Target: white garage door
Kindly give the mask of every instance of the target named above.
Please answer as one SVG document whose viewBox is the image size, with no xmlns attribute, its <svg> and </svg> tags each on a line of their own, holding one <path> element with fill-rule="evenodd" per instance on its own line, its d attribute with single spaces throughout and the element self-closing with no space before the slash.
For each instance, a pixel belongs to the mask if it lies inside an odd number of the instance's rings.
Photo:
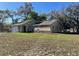
<svg viewBox="0 0 79 59">
<path fill-rule="evenodd" d="M 18 32 L 18 30 L 19 32 L 18 27 L 12 27 L 12 32 Z"/>
</svg>

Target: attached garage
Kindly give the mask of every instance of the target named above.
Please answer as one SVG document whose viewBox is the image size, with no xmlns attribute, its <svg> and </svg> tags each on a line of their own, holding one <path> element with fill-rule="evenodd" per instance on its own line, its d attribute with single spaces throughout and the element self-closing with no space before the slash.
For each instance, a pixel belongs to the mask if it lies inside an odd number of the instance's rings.
<svg viewBox="0 0 79 59">
<path fill-rule="evenodd" d="M 37 32 L 61 32 L 62 30 L 62 26 L 59 24 L 57 19 L 54 19 L 50 21 L 45 21 L 39 24 L 35 25 L 35 27 L 34 31 Z"/>
</svg>

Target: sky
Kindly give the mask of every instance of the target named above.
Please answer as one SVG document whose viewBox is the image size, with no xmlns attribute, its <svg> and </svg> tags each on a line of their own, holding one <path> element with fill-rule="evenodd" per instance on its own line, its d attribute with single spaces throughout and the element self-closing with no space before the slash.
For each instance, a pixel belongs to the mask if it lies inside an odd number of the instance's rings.
<svg viewBox="0 0 79 59">
<path fill-rule="evenodd" d="M 51 11 L 52 10 L 62 10 L 62 8 L 64 8 L 68 6 L 69 5 L 74 4 L 74 3 L 71 2 L 32 2 L 32 4 L 34 8 L 35 11 L 39 13 L 47 13 Z M 25 3 L 23 2 L 0 2 L 0 9 L 5 9 L 16 10 L 17 9 Z M 77 3 L 78 5 L 79 2 L 76 2 L 75 3 L 76 4 Z"/>
<path fill-rule="evenodd" d="M 31 2 L 33 7 L 36 12 L 40 14 L 41 13 L 48 13 L 53 10 L 61 10 L 66 7 L 72 4 L 79 4 L 79 2 L 71 3 L 73 2 Z M 17 10 L 20 6 L 24 5 L 24 2 L 0 2 L 0 11 L 2 9 L 3 10 L 7 9 L 12 10 Z M 9 19 L 5 21 L 8 23 L 11 23 L 10 19 Z"/>
</svg>

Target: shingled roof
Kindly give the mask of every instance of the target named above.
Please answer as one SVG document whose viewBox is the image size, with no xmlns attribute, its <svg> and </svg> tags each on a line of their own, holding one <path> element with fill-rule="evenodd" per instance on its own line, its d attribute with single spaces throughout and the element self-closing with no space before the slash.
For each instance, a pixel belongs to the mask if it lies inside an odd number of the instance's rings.
<svg viewBox="0 0 79 59">
<path fill-rule="evenodd" d="M 48 20 L 36 25 L 37 26 L 48 26 L 55 22 L 56 21 L 58 20 L 56 19 L 52 19 L 54 20 L 49 21 L 51 20 Z"/>
<path fill-rule="evenodd" d="M 12 26 L 18 26 L 26 24 L 31 21 L 29 20 L 25 20 L 27 21 L 24 21 L 20 23 L 13 24 Z"/>
</svg>

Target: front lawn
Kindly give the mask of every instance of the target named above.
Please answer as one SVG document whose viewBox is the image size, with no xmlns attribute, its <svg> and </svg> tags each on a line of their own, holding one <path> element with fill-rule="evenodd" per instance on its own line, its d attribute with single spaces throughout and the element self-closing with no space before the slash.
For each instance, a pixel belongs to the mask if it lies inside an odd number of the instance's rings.
<svg viewBox="0 0 79 59">
<path fill-rule="evenodd" d="M 70 55 L 74 56 L 75 55 L 79 55 L 79 35 L 65 34 L 59 34 L 55 33 L 51 34 L 41 33 L 0 33 L 0 55 L 8 55 L 17 56 L 15 55 L 21 56 L 19 55 L 23 56 L 21 55 L 26 56 L 30 56 L 28 55 L 33 56 L 39 55 L 41 56 L 45 55 L 43 56 L 47 55 L 48 57 L 48 55 L 52 56 L 57 55 L 58 56 L 63 55 L 67 55 L 65 56 Z"/>
</svg>

